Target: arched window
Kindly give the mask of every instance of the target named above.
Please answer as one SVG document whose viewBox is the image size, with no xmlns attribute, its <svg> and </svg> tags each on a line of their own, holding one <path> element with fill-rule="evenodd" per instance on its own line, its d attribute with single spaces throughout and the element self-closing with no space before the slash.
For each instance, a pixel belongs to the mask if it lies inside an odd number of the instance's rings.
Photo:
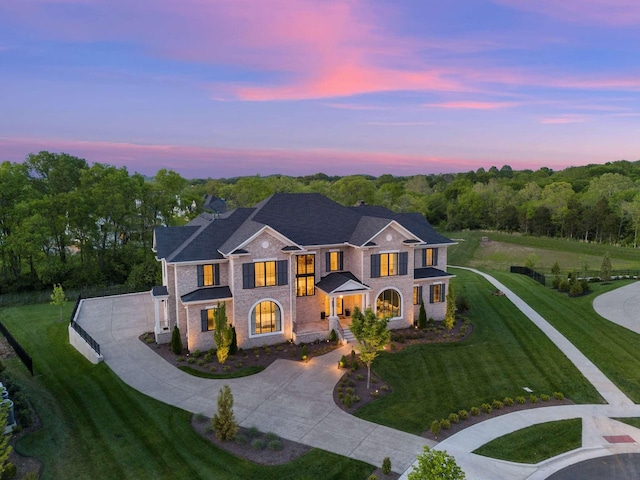
<svg viewBox="0 0 640 480">
<path fill-rule="evenodd" d="M 402 316 L 400 294 L 395 290 L 389 289 L 382 292 L 378 297 L 376 303 L 376 311 L 378 318 L 396 318 Z"/>
<path fill-rule="evenodd" d="M 257 304 L 252 311 L 251 316 L 251 335 L 258 335 L 268 333 L 278 332 L 282 330 L 281 319 L 281 314 L 280 307 L 273 301 L 266 300 Z"/>
</svg>

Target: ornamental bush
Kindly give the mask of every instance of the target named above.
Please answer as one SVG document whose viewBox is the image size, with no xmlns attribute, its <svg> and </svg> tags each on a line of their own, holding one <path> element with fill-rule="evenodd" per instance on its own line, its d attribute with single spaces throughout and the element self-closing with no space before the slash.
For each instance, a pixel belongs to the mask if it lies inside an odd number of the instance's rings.
<svg viewBox="0 0 640 480">
<path fill-rule="evenodd" d="M 440 423 L 438 420 L 434 420 L 431 424 L 430 430 L 434 436 L 437 436 L 440 431 L 441 427 L 440 428 Z"/>
<path fill-rule="evenodd" d="M 452 424 L 456 424 L 458 423 L 460 419 L 458 414 L 454 413 L 450 413 L 448 417 L 448 419 Z"/>
<path fill-rule="evenodd" d="M 518 404 L 523 404 L 527 401 L 526 400 L 524 396 L 517 396 L 516 399 L 515 399 Z"/>
<path fill-rule="evenodd" d="M 463 409 L 458 411 L 458 415 L 461 420 L 466 420 L 469 416 L 468 412 L 465 410 Z"/>
<path fill-rule="evenodd" d="M 565 398 L 563 393 L 559 392 L 553 392 L 553 395 L 554 399 L 559 400 L 563 400 Z"/>
<path fill-rule="evenodd" d="M 531 403 L 535 403 L 534 404 L 538 402 L 538 397 L 535 395 L 531 394 L 529 397 L 529 401 L 530 399 Z"/>
<path fill-rule="evenodd" d="M 387 475 L 391 473 L 391 461 L 389 457 L 385 457 L 383 460 L 381 468 L 383 474 Z"/>
<path fill-rule="evenodd" d="M 224 441 L 234 439 L 238 431 L 238 425 L 233 412 L 233 396 L 229 386 L 225 385 L 220 390 L 217 402 L 218 408 L 211 421 L 214 430 L 218 439 Z"/>
<path fill-rule="evenodd" d="M 480 413 L 480 409 L 477 407 L 474 406 L 470 408 L 470 412 L 472 416 L 478 416 Z"/>
<path fill-rule="evenodd" d="M 481 410 L 486 413 L 491 413 L 492 411 L 492 406 L 488 403 L 483 403 L 481 406 Z"/>
<path fill-rule="evenodd" d="M 540 397 L 541 400 L 545 402 L 550 400 L 550 396 L 546 394 L 541 394 Z"/>
<path fill-rule="evenodd" d="M 182 341 L 179 329 L 177 325 L 175 325 L 172 333 L 171 344 L 171 349 L 173 353 L 177 355 L 181 354 L 183 347 Z"/>
<path fill-rule="evenodd" d="M 508 406 L 512 406 L 514 404 L 514 400 L 510 397 L 505 397 L 503 400 L 504 405 Z"/>
<path fill-rule="evenodd" d="M 495 409 L 502 409 L 504 406 L 503 402 L 498 400 L 494 400 L 492 403 L 492 408 Z"/>
<path fill-rule="evenodd" d="M 449 429 L 451 426 L 451 424 L 449 420 L 447 419 L 441 419 L 440 421 L 440 425 L 442 429 Z"/>
</svg>

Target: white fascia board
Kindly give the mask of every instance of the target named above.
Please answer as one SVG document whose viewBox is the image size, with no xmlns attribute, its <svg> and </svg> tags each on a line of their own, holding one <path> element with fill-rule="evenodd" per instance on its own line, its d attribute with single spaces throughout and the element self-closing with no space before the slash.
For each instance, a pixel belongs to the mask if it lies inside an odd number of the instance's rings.
<svg viewBox="0 0 640 480">
<path fill-rule="evenodd" d="M 372 242 L 374 238 L 381 234 L 385 230 L 390 227 L 393 228 L 401 234 L 405 236 L 409 239 L 414 238 L 420 242 L 424 243 L 424 241 L 415 235 L 400 224 L 396 220 L 392 220 L 387 224 L 375 234 L 361 245 L 360 247 L 364 247 L 368 242 Z"/>
<path fill-rule="evenodd" d="M 259 230 L 243 242 L 235 247 L 234 247 L 232 251 L 239 249 L 241 249 L 260 235 L 264 232 L 266 232 L 287 245 L 292 245 L 301 248 L 298 244 L 294 242 L 270 226 L 266 225 Z"/>
</svg>

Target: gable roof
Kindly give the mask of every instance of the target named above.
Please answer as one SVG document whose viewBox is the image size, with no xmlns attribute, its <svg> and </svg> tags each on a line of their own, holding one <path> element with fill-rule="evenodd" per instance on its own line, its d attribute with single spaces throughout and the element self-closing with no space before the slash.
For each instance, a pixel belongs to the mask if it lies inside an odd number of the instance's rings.
<svg viewBox="0 0 640 480">
<path fill-rule="evenodd" d="M 289 246 L 312 246 L 349 244 L 359 246 L 368 245 L 373 237 L 387 226 L 395 222 L 415 237 L 415 241 L 431 244 L 454 243 L 438 234 L 421 214 L 399 214 L 382 207 L 369 206 L 345 207 L 318 193 L 278 193 L 264 200 L 252 208 L 239 208 L 217 217 L 210 214 L 203 214 L 184 227 L 162 227 L 155 230 L 157 257 L 172 262 L 200 261 L 221 259 L 243 247 L 248 240 L 267 227 L 283 237 Z"/>
<path fill-rule="evenodd" d="M 370 290 L 369 286 L 364 284 L 352 273 L 348 271 L 343 272 L 334 272 L 322 278 L 316 285 L 316 287 L 328 294 L 339 292 L 343 292 L 366 291 Z"/>
</svg>

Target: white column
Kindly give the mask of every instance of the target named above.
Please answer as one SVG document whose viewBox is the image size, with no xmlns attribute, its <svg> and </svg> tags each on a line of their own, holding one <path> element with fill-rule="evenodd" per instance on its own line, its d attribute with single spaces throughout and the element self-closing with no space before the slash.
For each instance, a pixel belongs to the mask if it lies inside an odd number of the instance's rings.
<svg viewBox="0 0 640 480">
<path fill-rule="evenodd" d="M 156 333 L 160 332 L 160 324 L 159 307 L 159 303 L 157 299 L 154 299 L 155 321 L 155 331 Z"/>
</svg>

